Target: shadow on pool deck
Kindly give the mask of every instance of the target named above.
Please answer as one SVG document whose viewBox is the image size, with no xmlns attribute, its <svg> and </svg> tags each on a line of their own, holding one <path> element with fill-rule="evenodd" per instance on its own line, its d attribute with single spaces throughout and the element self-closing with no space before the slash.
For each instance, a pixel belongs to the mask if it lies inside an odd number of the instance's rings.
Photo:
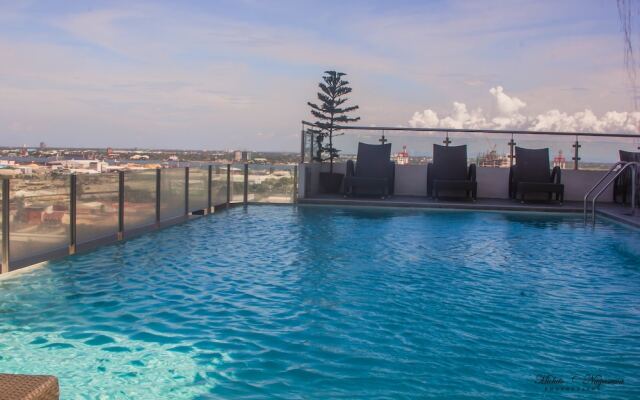
<svg viewBox="0 0 640 400">
<path fill-rule="evenodd" d="M 299 204 L 331 205 L 348 206 L 387 207 L 423 208 L 432 209 L 448 209 L 494 211 L 550 212 L 571 213 L 583 214 L 583 202 L 567 201 L 562 204 L 555 202 L 532 202 L 522 203 L 516 200 L 502 199 L 478 199 L 475 203 L 469 200 L 459 199 L 436 200 L 417 196 L 393 196 L 383 199 L 372 197 L 360 197 L 346 198 L 341 195 L 315 195 L 311 197 L 298 199 Z M 604 216 L 640 229 L 640 210 L 636 211 L 636 216 L 630 216 L 630 207 L 609 203 L 598 203 L 596 208 L 598 216 Z"/>
</svg>

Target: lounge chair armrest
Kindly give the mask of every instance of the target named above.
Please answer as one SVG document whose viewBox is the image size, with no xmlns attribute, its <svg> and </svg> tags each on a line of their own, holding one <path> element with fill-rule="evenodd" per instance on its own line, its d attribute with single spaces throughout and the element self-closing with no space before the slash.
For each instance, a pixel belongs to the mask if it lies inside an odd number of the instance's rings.
<svg viewBox="0 0 640 400">
<path fill-rule="evenodd" d="M 395 170 L 396 166 L 394 161 L 390 161 L 389 174 L 389 195 L 393 195 L 395 191 Z"/>
<path fill-rule="evenodd" d="M 476 180 L 476 164 L 472 163 L 474 164 L 470 164 L 468 170 L 468 180 L 475 182 Z"/>
<path fill-rule="evenodd" d="M 508 187 L 509 197 L 511 198 L 515 198 L 517 185 L 515 181 L 515 166 L 511 165 L 509 169 Z"/>
<path fill-rule="evenodd" d="M 561 182 L 561 169 L 559 166 L 555 166 L 552 170 L 551 177 L 551 182 L 558 184 L 562 183 Z"/>
<path fill-rule="evenodd" d="M 427 166 L 427 195 L 428 197 L 432 197 L 433 191 L 433 182 L 434 168 L 433 163 L 428 163 Z"/>
<path fill-rule="evenodd" d="M 355 170 L 355 164 L 353 160 L 348 160 L 346 164 L 346 172 L 345 176 L 347 177 L 354 176 Z"/>
</svg>

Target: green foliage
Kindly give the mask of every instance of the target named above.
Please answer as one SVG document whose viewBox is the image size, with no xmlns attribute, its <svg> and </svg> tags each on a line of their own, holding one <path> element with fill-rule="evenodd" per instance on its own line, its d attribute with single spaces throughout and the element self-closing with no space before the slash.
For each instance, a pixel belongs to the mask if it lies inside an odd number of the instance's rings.
<svg viewBox="0 0 640 400">
<path fill-rule="evenodd" d="M 249 192 L 257 194 L 272 194 L 270 193 L 286 194 L 290 193 L 293 189 L 294 182 L 293 177 L 280 177 L 276 178 L 268 178 L 260 183 L 250 183 L 249 188 Z"/>
<path fill-rule="evenodd" d="M 349 117 L 347 114 L 358 109 L 358 105 L 352 106 L 345 106 L 345 103 L 350 99 L 346 96 L 352 91 L 348 81 L 342 79 L 346 74 L 341 72 L 331 71 L 325 71 L 325 75 L 321 78 L 324 80 L 318 84 L 321 91 L 317 93 L 319 105 L 308 101 L 312 114 L 317 120 L 314 127 L 307 129 L 307 133 L 312 134 L 316 142 L 316 154 L 313 160 L 322 162 L 323 161 L 330 160 L 330 172 L 333 173 L 333 162 L 335 158 L 339 157 L 339 150 L 333 147 L 333 138 L 339 130 L 339 126 L 351 122 L 359 121 L 360 117 Z M 324 143 L 328 137 L 328 143 Z"/>
</svg>

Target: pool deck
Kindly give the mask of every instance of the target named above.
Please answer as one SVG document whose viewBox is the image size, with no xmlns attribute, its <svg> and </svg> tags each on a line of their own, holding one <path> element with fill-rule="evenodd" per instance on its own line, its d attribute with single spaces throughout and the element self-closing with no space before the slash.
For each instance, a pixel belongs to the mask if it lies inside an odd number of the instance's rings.
<svg viewBox="0 0 640 400">
<path fill-rule="evenodd" d="M 351 198 L 346 198 L 341 195 L 320 195 L 298 199 L 298 204 L 307 205 L 328 205 L 370 207 L 392 207 L 438 209 L 474 210 L 483 211 L 509 211 L 532 212 L 573 213 L 583 214 L 583 202 L 568 201 L 561 204 L 554 202 L 530 202 L 524 203 L 507 199 L 479 199 L 474 202 L 468 200 L 458 199 L 437 200 L 418 196 L 392 196 L 385 199 L 367 197 Z M 640 229 L 640 210 L 636 210 L 636 216 L 630 216 L 630 207 L 611 203 L 598 203 L 596 208 L 598 216 L 603 216 Z"/>
</svg>

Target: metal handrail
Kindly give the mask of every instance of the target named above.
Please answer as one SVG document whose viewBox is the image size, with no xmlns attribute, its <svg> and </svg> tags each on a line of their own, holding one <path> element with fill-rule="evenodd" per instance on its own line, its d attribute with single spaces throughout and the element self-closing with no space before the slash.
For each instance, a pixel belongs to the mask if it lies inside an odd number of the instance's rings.
<svg viewBox="0 0 640 400">
<path fill-rule="evenodd" d="M 631 216 L 635 215 L 636 199 L 635 201 L 636 191 L 636 180 L 637 168 L 640 164 L 637 162 L 618 162 L 585 196 L 585 204 L 584 211 L 586 224 L 586 220 L 587 210 L 586 205 L 588 200 L 587 196 L 595 190 L 613 170 L 616 166 L 623 165 L 613 176 L 595 195 L 592 200 L 592 225 L 595 226 L 596 206 L 596 202 L 599 197 L 615 180 L 619 176 L 628 168 L 631 167 L 632 173 Z"/>
<path fill-rule="evenodd" d="M 599 186 L 613 171 L 624 163 L 619 161 L 614 164 L 598 181 L 589 191 L 585 194 L 583 202 L 583 210 L 585 225 L 587 221 L 588 205 L 588 198 L 591 193 L 596 190 Z"/>
<path fill-rule="evenodd" d="M 640 139 L 640 134 L 626 133 L 579 132 L 537 131 L 521 130 L 489 129 L 473 128 L 475 129 L 461 128 L 448 128 L 426 127 L 425 128 L 394 126 L 374 126 L 338 125 L 334 127 L 334 136 L 336 131 L 344 131 L 339 134 L 343 134 L 347 131 L 379 131 L 383 134 L 380 139 L 381 144 L 387 141 L 383 133 L 392 131 L 397 132 L 408 133 L 425 132 L 446 134 L 446 138 L 443 143 L 448 146 L 451 143 L 450 134 L 465 134 L 503 135 L 508 135 L 512 138 L 509 143 L 510 151 L 510 165 L 513 165 L 514 158 L 513 155 L 516 144 L 514 140 L 514 135 L 576 137 L 572 145 L 574 149 L 574 154 L 572 158 L 575 170 L 579 169 L 581 141 L 588 137 L 597 138 L 605 138 L 609 139 L 614 138 Z M 303 120 L 301 130 L 301 154 L 300 152 L 301 163 L 304 163 L 306 158 L 306 136 L 312 134 L 304 127 L 312 127 L 321 128 L 326 127 L 326 124 L 313 123 Z M 314 142 L 312 138 L 309 143 L 310 147 L 309 149 L 310 159 L 314 160 L 313 151 Z"/>
<path fill-rule="evenodd" d="M 594 132 L 540 131 L 516 130 L 482 129 L 446 128 L 420 128 L 392 126 L 372 126 L 340 125 L 335 127 L 335 130 L 352 130 L 375 131 L 395 131 L 418 132 L 473 133 L 484 133 L 528 135 L 574 136 L 595 137 L 640 138 L 640 134 L 610 133 Z M 309 122 L 302 120 L 302 126 L 309 126 L 318 127 L 318 124 Z"/>
</svg>

